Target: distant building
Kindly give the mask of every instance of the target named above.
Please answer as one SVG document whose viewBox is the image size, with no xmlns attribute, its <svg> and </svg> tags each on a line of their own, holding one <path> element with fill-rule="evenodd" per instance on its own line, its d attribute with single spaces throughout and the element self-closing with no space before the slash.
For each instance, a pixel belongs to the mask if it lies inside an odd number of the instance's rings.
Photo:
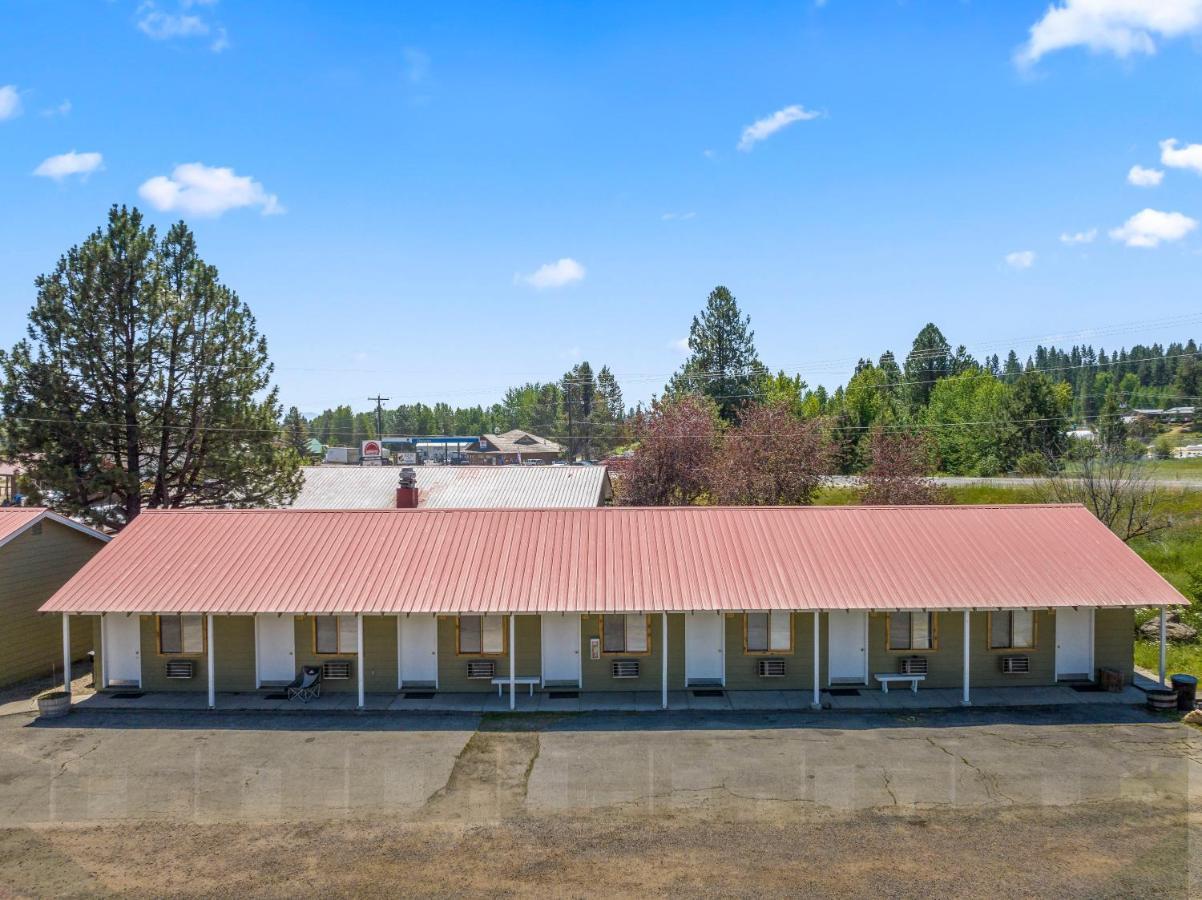
<svg viewBox="0 0 1202 900">
<path fill-rule="evenodd" d="M 1097 441 L 1097 436 L 1095 432 L 1089 429 L 1075 429 L 1066 432 L 1066 436 L 1073 439 L 1092 441 Z"/>
<path fill-rule="evenodd" d="M 325 452 L 324 462 L 331 464 L 358 465 L 360 461 L 360 450 L 356 447 L 328 447 Z"/>
<path fill-rule="evenodd" d="M 1172 455 L 1174 458 L 1187 459 L 1202 458 L 1202 444 L 1191 444 L 1177 447 L 1172 450 Z"/>
<path fill-rule="evenodd" d="M 555 442 L 518 429 L 514 429 L 501 434 L 484 434 L 475 446 L 468 448 L 463 455 L 471 465 L 497 465 L 531 463 L 550 463 L 561 459 L 564 448 Z"/>
</svg>

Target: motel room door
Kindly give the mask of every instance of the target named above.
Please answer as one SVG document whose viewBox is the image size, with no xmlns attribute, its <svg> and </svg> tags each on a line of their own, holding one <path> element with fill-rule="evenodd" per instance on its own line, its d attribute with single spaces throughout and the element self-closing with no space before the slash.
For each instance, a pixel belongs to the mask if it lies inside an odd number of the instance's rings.
<svg viewBox="0 0 1202 900">
<path fill-rule="evenodd" d="M 399 687 L 433 686 L 437 689 L 438 675 L 437 636 L 437 618 L 432 615 L 409 616 L 398 616 L 399 680 Z"/>
<path fill-rule="evenodd" d="M 297 673 L 295 662 L 295 628 L 293 615 L 257 615 L 256 623 L 257 686 L 267 683 L 288 683 L 293 681 Z"/>
<path fill-rule="evenodd" d="M 723 613 L 702 612 L 685 614 L 685 664 L 687 685 L 725 684 L 724 652 L 725 634 Z"/>
<path fill-rule="evenodd" d="M 544 613 L 541 617 L 542 680 L 544 686 L 550 683 L 581 685 L 581 616 L 577 614 L 564 614 Z"/>
<path fill-rule="evenodd" d="M 830 611 L 828 615 L 828 685 L 841 684 L 867 684 L 867 615 L 865 611 Z"/>
<path fill-rule="evenodd" d="M 109 613 L 102 618 L 102 625 L 104 642 L 102 652 L 103 681 L 105 686 L 141 686 L 140 633 L 140 617 L 136 615 L 130 616 Z"/>
<path fill-rule="evenodd" d="M 1057 680 L 1093 679 L 1094 610 L 1090 608 L 1060 608 L 1055 611 L 1056 661 L 1056 676 Z"/>
</svg>

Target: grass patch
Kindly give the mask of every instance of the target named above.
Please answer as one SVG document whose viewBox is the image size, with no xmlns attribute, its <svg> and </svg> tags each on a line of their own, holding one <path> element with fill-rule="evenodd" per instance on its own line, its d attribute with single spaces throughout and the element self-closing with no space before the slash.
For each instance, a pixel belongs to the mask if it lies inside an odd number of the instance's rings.
<svg viewBox="0 0 1202 900">
<path fill-rule="evenodd" d="M 1169 643 L 1167 647 L 1166 660 L 1166 674 L 1190 674 L 1202 679 L 1202 644 L 1194 643 L 1189 644 Z M 1134 657 L 1136 665 L 1152 672 L 1157 672 L 1159 664 L 1159 649 L 1157 643 L 1138 639 L 1135 643 Z"/>
</svg>

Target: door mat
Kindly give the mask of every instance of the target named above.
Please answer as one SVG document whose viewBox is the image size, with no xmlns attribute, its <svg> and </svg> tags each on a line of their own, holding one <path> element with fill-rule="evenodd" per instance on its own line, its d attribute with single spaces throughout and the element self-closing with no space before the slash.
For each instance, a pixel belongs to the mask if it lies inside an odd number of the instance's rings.
<svg viewBox="0 0 1202 900">
<path fill-rule="evenodd" d="M 138 699 L 144 697 L 144 692 L 136 691 L 124 691 L 120 692 L 116 692 L 110 695 L 113 699 Z"/>
<path fill-rule="evenodd" d="M 287 693 L 268 693 L 270 694 L 263 695 L 263 699 L 268 700 L 287 700 L 288 698 Z"/>
<path fill-rule="evenodd" d="M 579 699 L 579 691 L 549 691 L 547 696 L 551 699 Z"/>
<path fill-rule="evenodd" d="M 859 688 L 830 688 L 825 691 L 832 696 L 842 697 L 859 696 L 861 692 Z"/>
<path fill-rule="evenodd" d="M 431 691 L 408 691 L 403 693 L 403 699 L 412 700 L 429 700 L 435 698 L 435 692 Z"/>
<path fill-rule="evenodd" d="M 1073 689 L 1072 690 L 1083 693 L 1102 692 L 1105 690 L 1102 685 L 1094 683 L 1076 683 L 1069 686 Z"/>
<path fill-rule="evenodd" d="M 692 695 L 699 698 L 712 697 L 724 697 L 724 691 L 720 689 L 693 689 Z"/>
</svg>

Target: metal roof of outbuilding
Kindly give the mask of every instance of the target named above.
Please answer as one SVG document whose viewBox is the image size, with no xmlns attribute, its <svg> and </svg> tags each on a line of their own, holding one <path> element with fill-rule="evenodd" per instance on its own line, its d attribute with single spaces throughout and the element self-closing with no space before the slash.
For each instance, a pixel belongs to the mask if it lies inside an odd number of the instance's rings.
<svg viewBox="0 0 1202 900">
<path fill-rule="evenodd" d="M 142 513 L 41 608 L 45 612 L 329 613 L 632 612 L 791 609 L 915 609 L 1170 605 L 1188 601 L 1081 506 L 961 507 L 620 508 L 511 510 L 154 510 Z"/>
<path fill-rule="evenodd" d="M 608 499 L 610 490 L 606 468 L 598 466 L 415 466 L 420 508 L 537 508 L 596 507 Z M 395 507 L 395 493 L 401 467 L 384 467 L 327 465 L 303 468 L 304 482 L 292 509 L 386 509 Z"/>
</svg>

